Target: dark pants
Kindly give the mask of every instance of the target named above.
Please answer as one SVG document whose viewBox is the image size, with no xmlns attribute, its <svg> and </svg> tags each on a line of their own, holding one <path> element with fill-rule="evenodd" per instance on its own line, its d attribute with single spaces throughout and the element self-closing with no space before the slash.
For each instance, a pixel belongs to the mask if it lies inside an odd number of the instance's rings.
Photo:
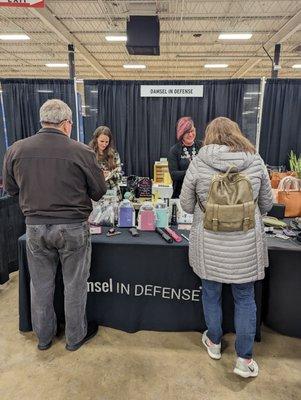
<svg viewBox="0 0 301 400">
<path fill-rule="evenodd" d="M 88 222 L 59 225 L 27 225 L 26 233 L 27 237 L 27 254 L 31 283 L 31 312 L 33 329 L 36 334 L 41 345 L 48 344 L 56 334 L 57 326 L 53 302 L 54 300 L 55 278 L 59 259 L 62 265 L 65 300 L 65 314 L 66 326 L 65 331 L 67 343 L 71 345 L 76 344 L 84 338 L 87 332 L 86 310 L 87 292 L 87 282 L 89 274 L 91 259 L 91 243 Z"/>
<path fill-rule="evenodd" d="M 254 293 L 254 282 L 239 284 L 231 284 L 232 292 L 235 304 L 235 323 L 236 339 L 235 346 L 238 357 L 248 359 L 252 359 L 252 354 L 256 329 L 256 307 Z M 202 299 L 205 319 L 208 330 L 207 335 L 212 342 L 216 344 L 220 344 L 223 333 L 222 330 L 222 306 L 221 302 L 222 294 L 222 283 L 206 280 L 202 280 Z"/>
</svg>

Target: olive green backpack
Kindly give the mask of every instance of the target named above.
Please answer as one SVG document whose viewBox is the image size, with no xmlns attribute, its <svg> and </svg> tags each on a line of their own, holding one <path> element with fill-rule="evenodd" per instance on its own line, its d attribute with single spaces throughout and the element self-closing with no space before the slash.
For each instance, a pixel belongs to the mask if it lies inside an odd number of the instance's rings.
<svg viewBox="0 0 301 400">
<path fill-rule="evenodd" d="M 201 210 L 205 213 L 204 220 L 204 228 L 208 230 L 218 232 L 247 231 L 255 227 L 255 202 L 253 198 L 253 192 L 251 182 L 247 176 L 238 172 L 236 167 L 230 166 L 226 173 L 220 173 L 213 176 L 205 209 L 197 195 L 197 200 Z"/>
</svg>

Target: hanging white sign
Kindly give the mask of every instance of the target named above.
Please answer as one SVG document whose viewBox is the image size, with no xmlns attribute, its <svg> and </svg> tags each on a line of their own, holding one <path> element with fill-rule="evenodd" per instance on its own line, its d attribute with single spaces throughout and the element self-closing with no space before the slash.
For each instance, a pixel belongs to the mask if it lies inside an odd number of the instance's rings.
<svg viewBox="0 0 301 400">
<path fill-rule="evenodd" d="M 41 8 L 45 7 L 45 1 L 43 0 L 0 0 L 0 6 L 17 7 L 26 7 Z"/>
<path fill-rule="evenodd" d="M 203 97 L 203 85 L 141 85 L 141 97 Z"/>
</svg>

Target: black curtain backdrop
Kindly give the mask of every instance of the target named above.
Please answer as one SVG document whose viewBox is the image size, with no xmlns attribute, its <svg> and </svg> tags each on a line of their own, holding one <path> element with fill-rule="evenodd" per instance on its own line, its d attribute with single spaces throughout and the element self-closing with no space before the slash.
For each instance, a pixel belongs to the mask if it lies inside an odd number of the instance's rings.
<svg viewBox="0 0 301 400">
<path fill-rule="evenodd" d="M 301 152 L 301 79 L 268 79 L 266 83 L 265 90 L 260 141 L 260 153 L 264 160 L 267 164 L 276 166 L 281 165 L 288 165 L 288 157 L 291 150 L 295 151 L 299 155 Z"/>
<path fill-rule="evenodd" d="M 57 98 L 67 103 L 73 112 L 73 121 L 72 138 L 76 139 L 76 112 L 74 88 L 74 84 L 73 80 L 31 79 L 0 79 L 3 92 L 4 111 L 5 113 L 9 145 L 16 141 L 30 136 L 36 133 L 41 127 L 40 125 L 39 110 L 42 104 L 49 99 Z"/>
<path fill-rule="evenodd" d="M 162 157 L 166 157 L 170 148 L 176 141 L 175 125 L 178 119 L 183 116 L 191 116 L 197 129 L 198 139 L 202 139 L 205 128 L 209 121 L 218 116 L 226 116 L 234 120 L 242 127 L 242 123 L 244 104 L 244 96 L 250 84 L 259 86 L 259 80 L 225 80 L 203 81 L 124 81 L 93 80 L 85 82 L 85 116 L 84 120 L 85 142 L 89 142 L 96 127 L 100 125 L 106 125 L 110 127 L 115 138 L 117 148 L 124 163 L 124 170 L 127 175 L 132 174 L 143 176 L 153 176 L 153 163 Z M 204 98 L 140 98 L 140 88 L 141 84 L 150 85 L 204 85 Z"/>
</svg>

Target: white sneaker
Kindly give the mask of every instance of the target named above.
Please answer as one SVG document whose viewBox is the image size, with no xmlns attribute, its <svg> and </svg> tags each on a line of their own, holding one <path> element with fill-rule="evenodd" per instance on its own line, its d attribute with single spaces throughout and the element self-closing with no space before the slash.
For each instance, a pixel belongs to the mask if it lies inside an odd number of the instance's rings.
<svg viewBox="0 0 301 400">
<path fill-rule="evenodd" d="M 233 372 L 238 375 L 244 378 L 255 377 L 258 375 L 259 369 L 258 365 L 252 358 L 251 362 L 247 363 L 245 359 L 238 357 L 236 363 L 236 365 Z"/>
<path fill-rule="evenodd" d="M 210 357 L 217 360 L 221 358 L 221 343 L 217 344 L 212 343 L 208 337 L 207 336 L 208 329 L 203 333 L 202 338 L 202 342 L 207 349 L 207 351 Z"/>
</svg>

